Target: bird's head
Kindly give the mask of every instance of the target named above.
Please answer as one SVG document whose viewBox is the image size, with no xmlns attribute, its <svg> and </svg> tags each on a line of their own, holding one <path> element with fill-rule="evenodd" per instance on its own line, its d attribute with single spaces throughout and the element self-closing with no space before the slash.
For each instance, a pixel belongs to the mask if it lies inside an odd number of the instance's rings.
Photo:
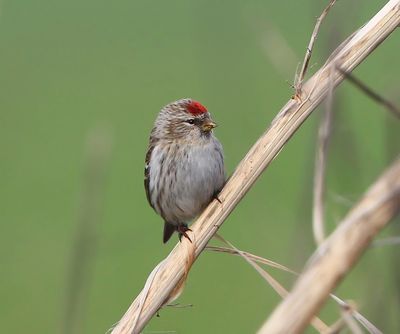
<svg viewBox="0 0 400 334">
<path fill-rule="evenodd" d="M 155 130 L 159 133 L 155 133 L 159 138 L 163 138 L 169 140 L 177 140 L 194 141 L 202 139 L 207 139 L 212 133 L 212 129 L 216 127 L 216 123 L 212 120 L 210 115 L 206 108 L 200 103 L 190 98 L 184 98 L 168 104 L 162 108 L 156 121 Z"/>
</svg>

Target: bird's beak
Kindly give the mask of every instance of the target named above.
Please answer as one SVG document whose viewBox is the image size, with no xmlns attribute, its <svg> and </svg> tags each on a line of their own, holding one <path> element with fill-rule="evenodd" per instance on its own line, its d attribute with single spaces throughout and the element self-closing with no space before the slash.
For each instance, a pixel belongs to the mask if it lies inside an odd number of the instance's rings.
<svg viewBox="0 0 400 334">
<path fill-rule="evenodd" d="M 205 120 L 203 124 L 201 125 L 201 129 L 205 132 L 209 132 L 214 128 L 218 125 L 217 124 L 211 120 Z"/>
</svg>

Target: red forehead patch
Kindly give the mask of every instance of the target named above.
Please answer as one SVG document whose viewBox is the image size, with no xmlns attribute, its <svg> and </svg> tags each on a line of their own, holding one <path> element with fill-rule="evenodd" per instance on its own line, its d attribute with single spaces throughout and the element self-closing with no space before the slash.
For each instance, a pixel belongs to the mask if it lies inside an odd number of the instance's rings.
<svg viewBox="0 0 400 334">
<path fill-rule="evenodd" d="M 191 114 L 196 115 L 197 115 L 208 112 L 207 111 L 207 109 L 200 103 L 196 101 L 193 100 L 188 104 L 187 109 Z"/>
</svg>

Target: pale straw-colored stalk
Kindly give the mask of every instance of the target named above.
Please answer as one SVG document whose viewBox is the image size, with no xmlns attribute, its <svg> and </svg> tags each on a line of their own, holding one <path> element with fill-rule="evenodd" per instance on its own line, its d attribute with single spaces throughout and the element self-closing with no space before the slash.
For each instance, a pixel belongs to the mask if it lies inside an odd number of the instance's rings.
<svg viewBox="0 0 400 334">
<path fill-rule="evenodd" d="M 383 173 L 351 210 L 328 239 L 320 245 L 308 262 L 307 266 L 296 282 L 291 292 L 274 311 L 258 332 L 260 334 L 267 334 L 302 333 L 314 316 L 321 308 L 332 291 L 352 268 L 380 230 L 386 226 L 390 220 L 400 212 L 400 159 L 397 159 L 388 170 Z"/>
</svg>

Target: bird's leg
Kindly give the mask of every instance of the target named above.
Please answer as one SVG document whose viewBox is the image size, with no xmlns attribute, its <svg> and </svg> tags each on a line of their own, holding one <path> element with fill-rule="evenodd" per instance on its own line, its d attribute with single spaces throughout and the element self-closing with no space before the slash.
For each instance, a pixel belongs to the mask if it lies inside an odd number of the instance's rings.
<svg viewBox="0 0 400 334">
<path fill-rule="evenodd" d="M 189 240 L 192 244 L 192 241 L 186 232 L 189 231 L 191 232 L 192 230 L 189 228 L 188 228 L 187 224 L 183 224 L 183 223 L 178 225 L 177 230 L 179 234 L 179 239 L 180 243 L 181 241 L 182 236 L 183 236 Z"/>
</svg>

